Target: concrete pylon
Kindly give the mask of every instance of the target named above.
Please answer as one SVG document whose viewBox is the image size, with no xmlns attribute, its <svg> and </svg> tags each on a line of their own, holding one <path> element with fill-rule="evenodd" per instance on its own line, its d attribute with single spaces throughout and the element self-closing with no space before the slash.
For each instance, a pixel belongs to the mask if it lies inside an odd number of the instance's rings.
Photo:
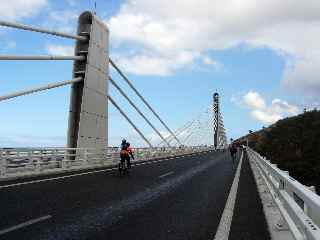
<svg viewBox="0 0 320 240">
<path fill-rule="evenodd" d="M 72 84 L 71 91 L 69 116 L 67 142 L 67 148 L 91 148 L 102 149 L 107 147 L 108 143 L 108 95 L 108 79 L 109 65 L 108 46 L 109 32 L 105 24 L 97 18 L 97 16 L 90 12 L 83 12 L 80 16 L 78 22 L 78 28 L 77 33 L 81 36 L 86 36 L 89 40 L 77 40 L 75 48 L 75 55 L 87 56 L 85 61 L 74 61 L 73 72 L 73 78 L 79 77 L 83 77 L 84 81 Z"/>
<path fill-rule="evenodd" d="M 216 150 L 218 146 L 219 134 L 219 95 L 217 92 L 213 94 L 213 109 L 214 129 L 214 147 Z"/>
</svg>

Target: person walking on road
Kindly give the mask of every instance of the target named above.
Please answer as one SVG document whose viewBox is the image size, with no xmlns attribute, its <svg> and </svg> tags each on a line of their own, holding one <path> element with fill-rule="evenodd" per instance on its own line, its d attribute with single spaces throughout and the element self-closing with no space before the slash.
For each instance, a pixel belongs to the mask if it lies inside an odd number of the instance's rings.
<svg viewBox="0 0 320 240">
<path fill-rule="evenodd" d="M 233 143 L 235 142 L 231 143 L 230 147 L 229 151 L 230 150 L 231 157 L 233 162 L 235 162 L 237 151 L 237 147 L 235 143 Z"/>
</svg>

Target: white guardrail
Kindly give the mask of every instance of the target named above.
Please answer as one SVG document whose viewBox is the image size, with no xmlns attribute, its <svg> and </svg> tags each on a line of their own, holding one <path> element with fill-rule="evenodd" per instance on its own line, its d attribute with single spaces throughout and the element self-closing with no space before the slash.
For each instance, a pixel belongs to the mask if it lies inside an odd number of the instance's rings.
<svg viewBox="0 0 320 240">
<path fill-rule="evenodd" d="M 119 161 L 119 149 L 117 148 L 96 149 L 84 148 L 45 148 L 37 149 L 31 148 L 9 149 L 0 148 L 0 180 L 4 180 L 21 177 L 41 175 L 70 171 L 102 167 L 116 165 Z M 189 154 L 212 150 L 212 148 L 200 146 L 200 147 L 168 148 L 138 148 L 134 150 L 135 161 L 150 160 L 157 158 L 161 158 Z"/>
<path fill-rule="evenodd" d="M 249 159 L 255 163 L 259 170 L 274 200 L 280 211 L 282 216 L 288 225 L 295 239 L 300 240 L 320 240 L 320 196 L 315 193 L 308 188 L 289 176 L 289 172 L 280 170 L 277 166 L 266 159 L 250 148 L 246 148 Z"/>
</svg>

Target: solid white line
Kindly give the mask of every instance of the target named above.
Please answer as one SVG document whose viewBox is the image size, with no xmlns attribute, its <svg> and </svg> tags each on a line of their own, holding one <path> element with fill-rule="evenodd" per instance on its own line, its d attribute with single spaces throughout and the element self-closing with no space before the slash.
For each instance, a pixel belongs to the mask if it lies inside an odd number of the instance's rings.
<svg viewBox="0 0 320 240">
<path fill-rule="evenodd" d="M 26 227 L 31 225 L 48 219 L 52 217 L 51 215 L 48 215 L 38 218 L 30 220 L 25 222 L 8 228 L 3 230 L 0 230 L 0 235 L 2 235 L 12 231 L 14 231 L 21 228 Z"/>
<path fill-rule="evenodd" d="M 243 152 L 242 153 L 234 179 L 232 185 L 231 189 L 228 196 L 227 202 L 224 209 L 218 228 L 218 229 L 215 235 L 214 240 L 228 240 L 232 221 L 234 208 L 237 192 L 241 169 L 242 166 Z"/>
<path fill-rule="evenodd" d="M 159 176 L 158 178 L 162 178 L 172 174 L 175 172 L 172 171 L 170 172 L 169 172 L 165 174 Z"/>
</svg>

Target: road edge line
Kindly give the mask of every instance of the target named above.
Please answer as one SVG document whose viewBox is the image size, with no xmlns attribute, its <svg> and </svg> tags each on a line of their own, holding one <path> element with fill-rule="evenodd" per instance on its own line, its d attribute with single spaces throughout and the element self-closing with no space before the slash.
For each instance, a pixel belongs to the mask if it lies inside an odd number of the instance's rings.
<svg viewBox="0 0 320 240">
<path fill-rule="evenodd" d="M 240 176 L 244 151 L 242 151 L 242 152 L 238 166 L 236 172 L 230 191 L 228 197 L 222 216 L 219 223 L 218 228 L 215 235 L 214 240 L 227 240 L 229 237 L 230 230 L 232 221 L 234 208 L 236 199 Z"/>
<path fill-rule="evenodd" d="M 53 216 L 49 215 L 47 215 L 42 217 L 41 217 L 24 222 L 8 228 L 1 230 L 0 231 L 0 236 L 13 231 L 29 226 L 34 224 L 51 218 Z"/>
</svg>

